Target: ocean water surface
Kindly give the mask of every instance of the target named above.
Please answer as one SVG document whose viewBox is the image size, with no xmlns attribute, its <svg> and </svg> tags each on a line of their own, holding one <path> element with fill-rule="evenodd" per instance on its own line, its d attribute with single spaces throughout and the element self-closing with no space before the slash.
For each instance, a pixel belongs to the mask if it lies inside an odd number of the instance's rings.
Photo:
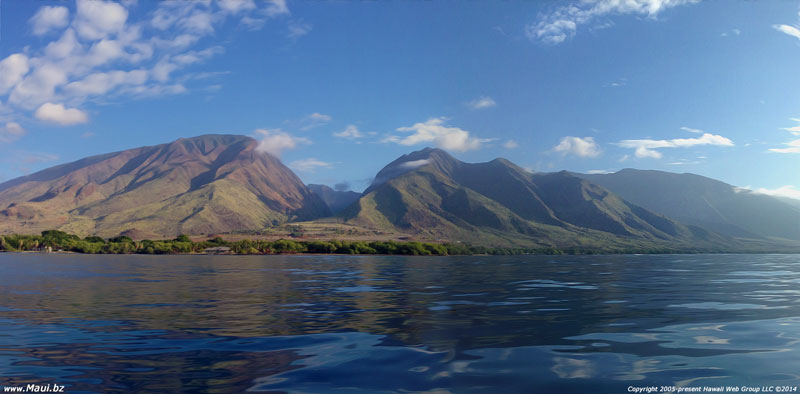
<svg viewBox="0 0 800 394">
<path fill-rule="evenodd" d="M 235 393 L 239 392 L 352 393 L 414 392 L 627 393 L 634 386 L 800 386 L 800 255 L 685 255 L 452 257 L 344 256 L 127 256 L 0 254 L 0 387 L 52 383 L 66 386 L 66 392 L 160 392 Z"/>
</svg>

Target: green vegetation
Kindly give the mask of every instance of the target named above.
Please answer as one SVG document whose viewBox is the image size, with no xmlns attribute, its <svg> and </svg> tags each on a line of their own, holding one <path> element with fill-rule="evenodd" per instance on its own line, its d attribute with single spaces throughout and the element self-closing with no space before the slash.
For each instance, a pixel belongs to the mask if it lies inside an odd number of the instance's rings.
<svg viewBox="0 0 800 394">
<path fill-rule="evenodd" d="M 412 241 L 405 242 L 389 241 L 352 241 L 334 240 L 324 241 L 318 240 L 300 241 L 281 239 L 275 241 L 257 240 L 244 240 L 229 242 L 220 237 L 195 243 L 187 235 L 181 235 L 171 240 L 149 240 L 133 241 L 130 237 L 123 236 L 107 239 L 93 236 L 82 239 L 78 236 L 55 230 L 48 230 L 39 235 L 0 235 L 0 251 L 15 252 L 42 252 L 57 251 L 91 254 L 224 254 L 251 255 L 264 254 L 293 254 L 302 253 L 325 254 L 363 254 L 436 256 L 485 254 L 496 255 L 545 254 L 547 255 L 568 254 L 623 253 L 661 253 L 692 252 L 666 249 L 626 250 L 606 250 L 539 248 L 491 248 L 460 243 L 435 243 Z"/>
</svg>

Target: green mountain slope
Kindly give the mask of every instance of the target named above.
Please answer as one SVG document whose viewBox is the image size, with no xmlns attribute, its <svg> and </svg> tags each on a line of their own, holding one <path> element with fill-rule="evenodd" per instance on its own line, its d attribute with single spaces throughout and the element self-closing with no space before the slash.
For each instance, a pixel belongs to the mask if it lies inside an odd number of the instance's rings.
<svg viewBox="0 0 800 394">
<path fill-rule="evenodd" d="M 472 164 L 459 161 L 441 150 L 425 149 L 399 158 L 380 171 L 361 199 L 343 211 L 339 216 L 346 222 L 370 228 L 414 233 L 434 238 L 467 240 L 471 242 L 534 246 L 611 248 L 679 246 L 686 248 L 712 248 L 733 245 L 733 240 L 701 229 L 687 227 L 666 217 L 627 202 L 602 187 L 568 173 L 532 174 L 504 159 Z"/>
<path fill-rule="evenodd" d="M 257 150 L 258 142 L 249 137 L 228 135 L 208 135 L 156 146 L 146 147 L 93 157 L 48 169 L 0 184 L 0 232 L 36 232 L 47 229 L 58 229 L 82 235 L 113 236 L 132 229 L 163 236 L 171 236 L 181 233 L 198 234 L 261 228 L 293 219 L 312 219 L 330 214 L 326 205 L 301 182 L 299 178 L 274 157 Z"/>
<path fill-rule="evenodd" d="M 758 194 L 732 186 L 723 182 L 693 174 L 680 174 L 658 171 L 649 171 L 625 169 L 613 174 L 594 175 L 574 174 L 600 185 L 621 196 L 626 200 L 650 210 L 666 215 L 684 223 L 698 225 L 719 233 L 739 237 L 762 238 L 781 238 L 791 240 L 800 240 L 800 205 L 792 204 L 770 196 Z"/>
</svg>

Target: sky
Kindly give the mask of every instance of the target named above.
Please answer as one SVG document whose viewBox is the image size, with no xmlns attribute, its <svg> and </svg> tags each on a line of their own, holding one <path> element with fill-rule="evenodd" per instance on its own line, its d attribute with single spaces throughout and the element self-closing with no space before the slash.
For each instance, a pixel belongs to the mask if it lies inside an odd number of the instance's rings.
<svg viewBox="0 0 800 394">
<path fill-rule="evenodd" d="M 89 156 L 208 134 L 244 134 L 260 140 L 259 148 L 279 157 L 306 182 L 362 191 L 381 168 L 399 156 L 428 146 L 438 147 L 469 163 L 503 157 L 531 171 L 601 173 L 633 168 L 699 174 L 762 193 L 800 198 L 800 1 L 694 1 L 690 0 L 470 1 L 435 0 L 317 1 L 268 0 L 172 1 L 42 1 L 0 0 L 0 182 Z"/>
</svg>

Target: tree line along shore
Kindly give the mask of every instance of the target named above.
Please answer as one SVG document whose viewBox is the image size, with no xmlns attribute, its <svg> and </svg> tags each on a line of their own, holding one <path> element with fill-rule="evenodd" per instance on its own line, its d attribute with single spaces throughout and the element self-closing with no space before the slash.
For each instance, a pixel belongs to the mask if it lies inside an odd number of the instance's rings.
<svg viewBox="0 0 800 394">
<path fill-rule="evenodd" d="M 640 253 L 675 253 L 681 251 L 665 249 L 633 250 L 607 250 L 540 248 L 495 248 L 458 243 L 437 243 L 414 241 L 382 241 L 302 240 L 279 239 L 274 241 L 258 240 L 249 240 L 227 241 L 220 237 L 196 242 L 184 234 L 172 239 L 135 241 L 126 235 L 107 239 L 95 236 L 83 237 L 56 230 L 47 230 L 38 235 L 28 235 L 20 234 L 0 235 L 0 252 L 68 252 L 89 254 L 200 254 L 266 255 L 275 254 L 359 254 L 436 256 L 459 255 L 477 255 L 481 254 L 500 255 L 537 254 L 548 255 L 571 254 Z"/>
</svg>

